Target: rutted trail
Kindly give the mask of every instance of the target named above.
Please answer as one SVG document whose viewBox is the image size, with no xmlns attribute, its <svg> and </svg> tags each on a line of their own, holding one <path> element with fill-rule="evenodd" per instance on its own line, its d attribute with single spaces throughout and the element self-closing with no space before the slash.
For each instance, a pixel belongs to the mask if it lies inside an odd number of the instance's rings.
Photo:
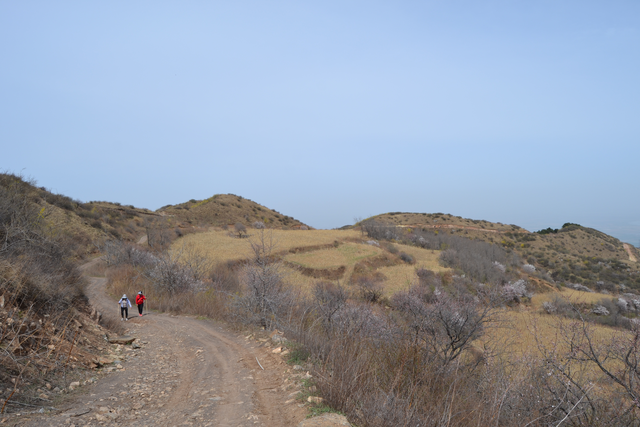
<svg viewBox="0 0 640 427">
<path fill-rule="evenodd" d="M 122 356 L 119 367 L 95 384 L 84 387 L 59 413 L 22 419 L 17 425 L 49 426 L 70 425 L 171 426 L 183 425 L 206 426 L 295 426 L 304 419 L 307 412 L 292 398 L 298 390 L 294 377 L 280 356 L 273 354 L 263 343 L 247 340 L 223 329 L 222 325 L 206 320 L 152 313 L 139 317 L 134 307 L 126 324 L 129 335 L 136 337 L 141 349 L 134 349 L 129 346 L 120 346 L 118 350 Z M 87 292 L 91 302 L 105 316 L 117 317 L 117 304 L 105 294 L 106 278 L 91 278 Z M 257 364 L 256 357 L 264 369 Z"/>
</svg>

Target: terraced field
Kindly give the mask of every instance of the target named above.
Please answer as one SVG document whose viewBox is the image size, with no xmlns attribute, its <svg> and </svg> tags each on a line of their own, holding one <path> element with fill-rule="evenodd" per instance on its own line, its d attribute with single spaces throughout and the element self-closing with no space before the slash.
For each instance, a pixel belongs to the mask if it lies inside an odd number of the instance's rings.
<svg viewBox="0 0 640 427">
<path fill-rule="evenodd" d="M 347 284 L 351 282 L 357 266 L 360 275 L 366 274 L 375 275 L 381 282 L 387 296 L 407 287 L 416 280 L 416 269 L 425 268 L 436 271 L 447 271 L 438 262 L 440 252 L 416 247 L 398 244 L 378 246 L 364 238 L 360 232 L 352 230 L 269 230 L 264 233 L 265 240 L 273 246 L 273 253 L 278 255 L 284 263 L 284 270 L 289 282 L 307 291 L 316 280 L 327 280 Z M 249 258 L 251 254 L 250 243 L 258 240 L 261 234 L 261 230 L 250 230 L 248 238 L 239 239 L 227 230 L 213 230 L 205 233 L 188 235 L 173 244 L 174 249 L 187 245 L 206 255 L 217 262 L 236 261 Z M 400 252 L 407 254 L 414 260 L 410 264 L 399 259 Z"/>
</svg>

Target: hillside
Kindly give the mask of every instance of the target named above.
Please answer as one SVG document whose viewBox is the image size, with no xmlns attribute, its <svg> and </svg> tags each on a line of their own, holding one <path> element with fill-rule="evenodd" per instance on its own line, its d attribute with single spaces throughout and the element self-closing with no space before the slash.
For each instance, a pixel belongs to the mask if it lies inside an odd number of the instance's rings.
<svg viewBox="0 0 640 427">
<path fill-rule="evenodd" d="M 500 223 L 493 223 L 483 220 L 477 220 L 467 219 L 449 214 L 437 213 L 414 213 L 392 212 L 374 216 L 368 219 L 384 223 L 402 226 L 409 226 L 421 228 L 436 229 L 455 229 L 471 231 L 478 231 L 490 233 L 511 231 L 509 232 L 527 232 L 526 230 L 515 225 L 507 225 Z"/>
<path fill-rule="evenodd" d="M 43 187 L 38 187 L 35 182 L 4 172 L 0 177 L 0 187 L 6 188 L 17 187 L 40 212 L 51 233 L 66 239 L 76 256 L 80 258 L 97 250 L 96 243 L 106 240 L 115 239 L 132 242 L 138 240 L 141 235 L 147 235 L 153 243 L 158 243 L 163 246 L 179 236 L 211 226 L 226 226 L 240 223 L 251 227 L 257 222 L 263 222 L 267 228 L 284 229 L 293 229 L 308 228 L 305 224 L 290 217 L 238 196 L 232 195 L 217 195 L 202 201 L 191 200 L 182 204 L 166 206 L 155 212 L 147 209 L 105 201 L 92 201 L 84 203 L 64 195 L 56 194 Z"/>
<path fill-rule="evenodd" d="M 145 221 L 151 218 L 159 217 L 159 215 L 147 209 L 142 209 L 131 206 L 122 206 L 118 203 L 102 202 L 95 201 L 84 203 L 66 196 L 54 193 L 44 187 L 38 187 L 34 181 L 8 173 L 1 173 L 0 178 L 0 189 L 11 192 L 19 192 L 30 205 L 39 211 L 39 217 L 43 222 L 51 235 L 65 240 L 76 257 L 81 257 L 96 251 L 95 243 L 105 239 L 115 238 L 130 241 L 137 240 L 145 230 Z"/>
<path fill-rule="evenodd" d="M 250 227 L 256 222 L 262 222 L 267 228 L 286 229 L 310 228 L 294 218 L 284 215 L 243 197 L 230 194 L 219 194 L 204 200 L 190 200 L 184 203 L 175 205 L 168 205 L 160 208 L 157 212 L 174 218 L 176 222 L 186 226 L 232 226 L 238 222 Z"/>
<path fill-rule="evenodd" d="M 619 287 L 621 291 L 626 286 L 640 290 L 640 276 L 637 249 L 627 244 L 630 253 L 625 250 L 625 245 L 620 240 L 594 229 L 567 222 L 561 229 L 548 229 L 537 232 L 530 232 L 515 225 L 507 225 L 480 220 L 472 220 L 445 214 L 389 213 L 375 216 L 366 220 L 395 225 L 409 233 L 413 229 L 461 236 L 498 244 L 514 251 L 530 264 L 535 266 L 539 271 L 547 273 L 555 281 L 566 284 L 581 284 L 593 289 L 613 291 Z"/>
</svg>

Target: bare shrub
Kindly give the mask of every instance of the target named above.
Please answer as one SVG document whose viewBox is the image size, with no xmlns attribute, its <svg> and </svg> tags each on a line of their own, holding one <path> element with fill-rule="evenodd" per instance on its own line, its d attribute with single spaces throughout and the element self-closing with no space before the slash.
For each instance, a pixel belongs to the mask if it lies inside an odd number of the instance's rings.
<svg viewBox="0 0 640 427">
<path fill-rule="evenodd" d="M 246 237 L 247 233 L 247 229 L 245 225 L 239 222 L 234 225 L 234 228 L 239 238 L 241 238 Z"/>
<path fill-rule="evenodd" d="M 194 272 L 189 264 L 185 263 L 184 256 L 184 251 L 182 249 L 165 252 L 157 255 L 153 266 L 145 269 L 144 273 L 150 281 L 159 291 L 167 293 L 172 296 L 178 293 L 189 292 L 196 292 L 204 289 L 203 282 L 195 277 Z"/>
<path fill-rule="evenodd" d="M 553 314 L 557 312 L 557 307 L 551 302 L 547 301 L 545 302 L 544 302 L 542 306 L 544 311 L 548 314 Z"/>
<path fill-rule="evenodd" d="M 263 222 L 259 221 L 255 221 L 253 224 L 253 228 L 258 229 L 265 229 L 265 224 Z"/>
<path fill-rule="evenodd" d="M 566 286 L 568 287 L 579 291 L 592 293 L 594 291 L 589 288 L 581 284 L 575 283 L 576 284 L 567 283 Z"/>
<path fill-rule="evenodd" d="M 391 225 L 378 222 L 374 220 L 369 220 L 361 222 L 361 230 L 365 233 L 371 238 L 378 240 L 397 240 L 401 238 L 401 232 L 395 225 Z"/>
<path fill-rule="evenodd" d="M 326 334 L 331 334 L 334 328 L 333 319 L 336 314 L 343 308 L 347 302 L 347 294 L 343 288 L 330 282 L 318 282 L 314 285 L 313 294 L 314 304 Z"/>
<path fill-rule="evenodd" d="M 520 279 L 514 282 L 510 282 L 502 287 L 502 295 L 507 302 L 511 302 L 520 303 L 525 298 L 530 298 L 533 294 L 527 290 L 527 283 L 524 279 Z"/>
<path fill-rule="evenodd" d="M 141 249 L 135 245 L 118 240 L 107 240 L 98 245 L 104 256 L 105 261 L 108 266 L 117 266 L 125 264 L 129 264 L 138 267 L 145 267 L 154 265 L 156 261 L 156 257 L 147 251 Z"/>
<path fill-rule="evenodd" d="M 357 291 L 357 296 L 363 301 L 367 302 L 374 303 L 378 302 L 381 298 L 383 294 L 383 288 L 381 282 L 371 277 L 361 277 L 356 280 L 355 284 Z"/>
<path fill-rule="evenodd" d="M 384 245 L 384 249 L 393 254 L 398 254 L 399 251 L 397 247 L 394 245 L 390 243 L 388 243 Z"/>
<path fill-rule="evenodd" d="M 592 308 L 592 313 L 596 315 L 603 316 L 607 316 L 611 313 L 610 312 L 607 308 L 602 305 L 595 305 L 593 309 Z"/>
<path fill-rule="evenodd" d="M 593 326 L 582 317 L 579 310 L 575 308 L 577 319 L 569 320 L 557 319 L 555 327 L 556 334 L 553 340 L 544 342 L 538 338 L 538 346 L 544 357 L 546 376 L 543 398 L 549 408 L 557 408 L 552 419 L 561 420 L 570 425 L 638 425 L 638 401 L 640 401 L 640 330 L 632 328 L 631 332 L 613 330 L 605 336 L 596 334 Z M 596 387 L 594 373 L 600 374 Z M 602 394 L 599 389 L 608 390 Z"/>
<path fill-rule="evenodd" d="M 404 314 L 410 328 L 415 335 L 416 343 L 420 344 L 426 355 L 444 366 L 455 360 L 476 339 L 482 335 L 485 326 L 492 318 L 495 309 L 494 302 L 487 298 L 483 304 L 468 296 L 455 300 L 445 293 L 436 296 L 435 301 L 429 305 L 419 296 L 423 293 L 417 290 L 413 291 L 396 293 L 391 300 L 395 308 Z"/>
<path fill-rule="evenodd" d="M 440 287 L 442 287 L 443 283 L 442 276 L 428 269 L 420 268 L 416 272 L 419 282 L 421 286 L 433 289 Z"/>
<path fill-rule="evenodd" d="M 209 277 L 213 288 L 220 292 L 222 292 L 230 295 L 239 293 L 241 289 L 240 280 L 236 271 L 226 263 L 220 263 L 215 266 L 210 273 Z"/>
<path fill-rule="evenodd" d="M 171 232 L 168 222 L 163 218 L 148 216 L 144 218 L 144 225 L 147 236 L 147 242 L 148 246 L 155 250 L 160 251 L 168 248 L 175 234 Z"/>
<path fill-rule="evenodd" d="M 409 264 L 414 264 L 415 262 L 414 258 L 410 255 L 404 252 L 400 252 L 399 256 L 402 261 Z"/>
<path fill-rule="evenodd" d="M 469 276 L 479 281 L 502 284 L 509 281 L 506 266 L 516 266 L 521 264 L 518 255 L 497 245 L 445 233 L 436 233 L 426 230 L 413 230 L 408 234 L 395 225 L 383 224 L 372 220 L 362 222 L 362 229 L 369 237 L 382 240 L 400 240 L 427 249 L 442 250 L 441 258 L 443 265 L 462 270 Z"/>
<path fill-rule="evenodd" d="M 253 257 L 251 261 L 246 264 L 241 273 L 243 288 L 243 294 L 233 299 L 236 312 L 244 322 L 256 323 L 266 328 L 271 328 L 279 325 L 293 305 L 295 297 L 294 293 L 285 283 L 281 263 L 273 259 L 272 255 L 275 245 L 271 234 L 261 230 L 256 239 L 250 241 Z"/>
<path fill-rule="evenodd" d="M 213 262 L 205 253 L 198 249 L 193 245 L 183 245 L 181 249 L 181 261 L 189 271 L 194 280 L 200 282 L 206 278 L 210 273 L 213 267 Z"/>
</svg>

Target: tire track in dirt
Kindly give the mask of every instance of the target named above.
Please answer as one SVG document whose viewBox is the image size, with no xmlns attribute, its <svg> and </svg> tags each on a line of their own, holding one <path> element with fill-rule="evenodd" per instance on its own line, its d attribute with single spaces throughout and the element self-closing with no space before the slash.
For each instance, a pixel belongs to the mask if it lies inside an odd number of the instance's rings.
<svg viewBox="0 0 640 427">
<path fill-rule="evenodd" d="M 140 349 L 123 346 L 113 347 L 121 362 L 114 367 L 107 368 L 111 372 L 94 384 L 81 387 L 56 411 L 43 415 L 34 414 L 13 420 L 11 425 L 30 426 L 88 426 L 107 425 L 130 426 L 206 426 L 237 427 L 260 426 L 270 427 L 295 426 L 306 417 L 307 410 L 291 398 L 299 388 L 280 356 L 274 354 L 262 343 L 245 339 L 225 329 L 224 325 L 208 320 L 200 320 L 190 317 L 151 313 L 139 317 L 134 306 L 128 322 L 123 322 L 131 336 L 137 337 Z M 90 278 L 87 293 L 93 306 L 105 317 L 118 322 L 118 305 L 105 294 L 106 278 Z M 256 357 L 264 369 L 259 367 Z"/>
</svg>

